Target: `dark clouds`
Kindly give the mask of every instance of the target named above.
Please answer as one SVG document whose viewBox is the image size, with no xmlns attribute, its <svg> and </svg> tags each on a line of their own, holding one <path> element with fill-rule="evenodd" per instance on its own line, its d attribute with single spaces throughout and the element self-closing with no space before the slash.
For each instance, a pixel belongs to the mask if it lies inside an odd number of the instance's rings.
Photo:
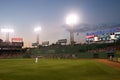
<svg viewBox="0 0 120 80">
<path fill-rule="evenodd" d="M 120 27 L 120 24 L 116 23 L 112 23 L 106 24 L 108 23 L 104 24 L 100 24 L 94 25 L 96 24 L 93 25 L 84 23 L 82 24 L 81 24 L 74 26 L 74 32 L 83 33 L 90 32 L 91 31 L 95 32 L 94 31 L 104 30 L 113 28 Z M 62 26 L 68 31 L 70 31 L 70 26 L 66 25 Z"/>
</svg>

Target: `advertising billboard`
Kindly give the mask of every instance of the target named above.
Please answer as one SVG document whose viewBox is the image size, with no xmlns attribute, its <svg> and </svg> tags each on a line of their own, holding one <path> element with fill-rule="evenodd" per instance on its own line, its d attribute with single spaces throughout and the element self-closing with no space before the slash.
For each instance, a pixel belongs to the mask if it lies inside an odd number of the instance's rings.
<svg viewBox="0 0 120 80">
<path fill-rule="evenodd" d="M 49 41 L 43 41 L 42 44 L 44 46 L 48 46 L 49 45 Z"/>
<path fill-rule="evenodd" d="M 67 43 L 67 39 L 61 39 L 57 41 L 60 43 Z"/>
<path fill-rule="evenodd" d="M 93 32 L 86 33 L 86 36 L 97 35 L 108 34 L 116 32 L 119 32 L 120 31 L 120 27 L 111 29 L 108 30 L 104 30 Z"/>
<path fill-rule="evenodd" d="M 12 42 L 23 42 L 23 38 L 12 38 Z"/>
</svg>

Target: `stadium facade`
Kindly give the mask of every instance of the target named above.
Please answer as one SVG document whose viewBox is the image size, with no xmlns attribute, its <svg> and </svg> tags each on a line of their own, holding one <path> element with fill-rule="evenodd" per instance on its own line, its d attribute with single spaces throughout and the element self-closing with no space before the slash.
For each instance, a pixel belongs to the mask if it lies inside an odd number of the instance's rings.
<svg viewBox="0 0 120 80">
<path fill-rule="evenodd" d="M 1 38 L 0 41 L 0 58 L 4 58 L 8 56 L 8 57 L 12 56 L 16 56 L 23 53 L 24 51 L 22 47 L 23 47 L 24 43 L 23 44 L 23 39 L 21 38 L 12 38 L 12 42 L 4 42 Z"/>
<path fill-rule="evenodd" d="M 107 30 L 103 30 L 94 32 L 90 32 L 86 34 L 86 42 L 89 43 L 103 42 L 109 42 L 113 41 L 120 40 L 120 27 L 116 27 L 118 28 L 115 28 Z"/>
</svg>

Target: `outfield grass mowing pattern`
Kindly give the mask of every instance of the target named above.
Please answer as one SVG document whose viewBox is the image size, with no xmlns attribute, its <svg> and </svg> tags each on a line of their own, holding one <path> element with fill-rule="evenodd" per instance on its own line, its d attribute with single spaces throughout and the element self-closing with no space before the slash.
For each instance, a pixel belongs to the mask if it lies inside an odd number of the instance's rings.
<svg viewBox="0 0 120 80">
<path fill-rule="evenodd" d="M 106 65 L 100 63 L 94 60 L 85 60 L 79 59 L 81 60 L 64 59 L 59 60 L 55 59 L 39 59 L 39 62 L 37 63 L 36 64 L 34 59 L 0 59 L 0 80 L 120 80 L 120 70 L 115 69 Z"/>
</svg>

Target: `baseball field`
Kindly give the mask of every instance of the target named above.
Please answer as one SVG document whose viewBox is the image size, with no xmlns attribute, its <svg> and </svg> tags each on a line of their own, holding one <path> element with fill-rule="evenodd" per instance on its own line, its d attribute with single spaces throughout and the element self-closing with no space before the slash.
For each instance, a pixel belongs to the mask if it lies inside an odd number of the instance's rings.
<svg viewBox="0 0 120 80">
<path fill-rule="evenodd" d="M 105 64 L 97 60 L 93 59 L 39 59 L 37 64 L 36 62 L 35 64 L 35 59 L 0 59 L 0 80 L 120 80 L 120 69 L 116 68 L 113 67 Z"/>
</svg>

